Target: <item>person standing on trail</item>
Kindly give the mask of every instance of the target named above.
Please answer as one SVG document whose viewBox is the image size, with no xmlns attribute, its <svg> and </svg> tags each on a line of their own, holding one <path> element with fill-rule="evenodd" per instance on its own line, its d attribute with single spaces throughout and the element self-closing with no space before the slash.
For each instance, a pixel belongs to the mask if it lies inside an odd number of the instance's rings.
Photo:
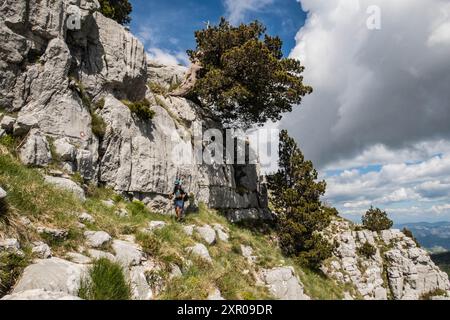
<svg viewBox="0 0 450 320">
<path fill-rule="evenodd" d="M 170 197 L 174 199 L 175 213 L 176 211 L 177 220 L 179 221 L 183 218 L 184 212 L 184 208 L 187 195 L 185 191 L 183 190 L 182 185 L 182 181 L 178 178 L 175 182 L 175 186 L 173 192 Z"/>
</svg>

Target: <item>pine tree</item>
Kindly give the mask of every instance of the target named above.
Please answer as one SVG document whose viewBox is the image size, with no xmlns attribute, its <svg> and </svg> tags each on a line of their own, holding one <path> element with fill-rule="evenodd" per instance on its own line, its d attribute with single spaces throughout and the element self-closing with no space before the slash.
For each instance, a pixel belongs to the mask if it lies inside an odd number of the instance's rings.
<svg viewBox="0 0 450 320">
<path fill-rule="evenodd" d="M 116 21 L 120 24 L 125 25 L 130 23 L 131 19 L 130 15 L 132 11 L 132 6 L 129 0 L 99 0 L 100 6 L 100 11 L 103 15 Z"/>
<path fill-rule="evenodd" d="M 285 254 L 296 257 L 304 264 L 312 268 L 318 268 L 323 260 L 331 256 L 333 247 L 319 233 L 330 224 L 331 216 L 338 212 L 334 209 L 325 207 L 319 198 L 325 193 L 326 187 L 325 181 L 317 181 L 318 175 L 311 161 L 307 161 L 293 138 L 289 137 L 288 132 L 283 130 L 280 134 L 279 157 L 279 169 L 277 173 L 268 177 L 271 202 L 275 212 L 278 216 L 278 228 L 280 245 Z"/>
<path fill-rule="evenodd" d="M 393 225 L 393 221 L 389 219 L 387 213 L 378 208 L 374 208 L 373 205 L 366 213 L 362 218 L 362 222 L 364 227 L 372 231 L 376 231 L 377 232 L 390 229 Z"/>
<path fill-rule="evenodd" d="M 257 21 L 235 27 L 222 17 L 220 24 L 195 32 L 197 49 L 187 51 L 196 71 L 191 73 L 191 78 L 184 83 L 175 95 L 183 95 L 193 97 L 196 101 L 200 101 L 219 119 L 226 125 L 236 127 L 248 127 L 255 124 L 261 125 L 270 120 L 276 121 L 281 119 L 283 113 L 292 111 L 292 105 L 299 105 L 304 96 L 312 92 L 312 88 L 304 85 L 302 75 L 304 68 L 297 59 L 283 58 L 281 38 L 267 35 L 265 26 Z"/>
</svg>

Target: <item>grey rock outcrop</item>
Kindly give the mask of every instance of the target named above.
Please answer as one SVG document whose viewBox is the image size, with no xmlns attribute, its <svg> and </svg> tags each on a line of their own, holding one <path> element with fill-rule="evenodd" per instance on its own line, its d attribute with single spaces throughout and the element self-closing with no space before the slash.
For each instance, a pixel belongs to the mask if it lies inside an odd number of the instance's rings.
<svg viewBox="0 0 450 320">
<path fill-rule="evenodd" d="M 0 187 L 0 200 L 1 200 L 7 197 L 7 193 L 4 189 Z"/>
<path fill-rule="evenodd" d="M 108 244 L 109 244 L 112 239 L 110 235 L 107 233 L 103 231 L 86 231 L 84 234 L 85 237 L 88 245 L 93 248 L 100 248 Z"/>
<path fill-rule="evenodd" d="M 143 253 L 140 247 L 136 244 L 131 242 L 119 240 L 113 240 L 112 247 L 115 252 L 115 257 L 117 261 L 125 267 L 132 266 L 136 266 L 146 259 L 145 258 Z"/>
<path fill-rule="evenodd" d="M 79 300 L 83 300 L 76 296 L 68 294 L 64 292 L 49 291 L 41 289 L 31 289 L 33 290 L 28 290 L 16 293 L 10 294 L 12 295 L 7 295 L 0 299 L 1 300 L 22 300 L 22 301 L 26 300 L 43 301 L 47 300 L 51 301 L 68 300 L 72 301 Z"/>
<path fill-rule="evenodd" d="M 39 289 L 54 292 L 62 292 L 74 296 L 78 294 L 80 282 L 85 272 L 85 267 L 59 258 L 50 258 L 52 259 L 39 260 L 25 269 L 22 276 L 14 288 L 12 293 L 15 294 L 30 290 Z"/>
<path fill-rule="evenodd" d="M 68 235 L 68 230 L 62 229 L 58 229 L 47 227 L 42 227 L 40 226 L 36 228 L 36 231 L 40 234 L 44 234 L 49 236 L 57 240 L 63 240 L 67 239 Z"/>
<path fill-rule="evenodd" d="M 52 252 L 50 248 L 46 243 L 38 241 L 39 242 L 33 242 L 32 253 L 41 259 L 47 259 L 52 257 Z"/>
<path fill-rule="evenodd" d="M 187 69 L 186 67 L 177 65 L 170 66 L 162 65 L 153 61 L 148 61 L 148 66 L 147 71 L 149 78 L 153 82 L 166 89 L 168 89 L 172 86 L 175 86 L 181 83 L 184 79 Z"/>
<path fill-rule="evenodd" d="M 398 230 L 386 230 L 379 233 L 367 230 L 353 231 L 354 225 L 348 221 L 340 220 L 334 220 L 331 225 L 324 233 L 327 238 L 338 243 L 332 258 L 322 266 L 322 271 L 339 282 L 353 285 L 357 293 L 365 299 L 375 300 L 398 299 L 419 299 L 423 296 L 438 289 L 445 291 L 450 290 L 450 283 L 446 274 L 440 271 L 438 267 L 434 264 L 426 251 L 417 247 L 416 243 Z M 367 242 L 377 250 L 373 257 L 367 257 L 360 254 L 359 249 Z"/>
<path fill-rule="evenodd" d="M 18 252 L 20 249 L 20 244 L 18 240 L 13 238 L 8 238 L 10 239 L 0 240 L 0 252 L 4 251 L 9 252 L 13 252 L 11 253 Z"/>
<path fill-rule="evenodd" d="M 208 295 L 207 300 L 216 301 L 226 300 L 222 297 L 220 290 L 216 288 L 215 290 Z"/>
<path fill-rule="evenodd" d="M 47 166 L 51 162 L 52 158 L 49 144 L 46 138 L 43 134 L 36 129 L 33 129 L 28 136 L 25 142 L 19 150 L 19 157 L 22 162 L 26 165 L 35 166 L 41 166 L 39 167 Z"/>
<path fill-rule="evenodd" d="M 209 245 L 213 245 L 216 241 L 216 233 L 214 229 L 210 226 L 209 225 L 206 225 L 202 226 L 197 226 L 195 229 L 195 230 L 204 241 Z"/>
<path fill-rule="evenodd" d="M 310 297 L 305 294 L 304 291 L 303 286 L 297 277 L 293 268 L 291 267 L 280 267 L 261 271 L 260 276 L 268 288 L 270 293 L 276 298 L 280 300 L 310 300 Z"/>
<path fill-rule="evenodd" d="M 212 259 L 210 255 L 208 250 L 205 245 L 198 243 L 196 245 L 192 247 L 188 247 L 186 250 L 190 253 L 206 261 L 211 263 L 212 261 Z"/>
<path fill-rule="evenodd" d="M 3 116 L 3 117 L 0 123 L 0 128 L 5 130 L 8 133 L 12 133 L 13 131 L 14 125 L 16 121 L 16 119 L 12 117 L 8 116 Z"/>
<path fill-rule="evenodd" d="M 78 216 L 80 222 L 91 223 L 95 223 L 95 221 L 94 217 L 86 212 L 84 212 L 80 214 L 79 217 Z"/>
<path fill-rule="evenodd" d="M 83 189 L 74 182 L 72 180 L 64 178 L 48 176 L 45 176 L 45 181 L 48 183 L 65 190 L 71 192 L 81 200 L 85 201 L 85 194 Z"/>
</svg>

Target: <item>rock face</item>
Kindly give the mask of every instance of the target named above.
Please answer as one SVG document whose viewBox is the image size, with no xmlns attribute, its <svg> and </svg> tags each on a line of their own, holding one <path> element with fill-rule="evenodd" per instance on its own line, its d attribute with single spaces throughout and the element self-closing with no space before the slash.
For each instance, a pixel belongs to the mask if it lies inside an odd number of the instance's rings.
<svg viewBox="0 0 450 320">
<path fill-rule="evenodd" d="M 331 260 L 323 265 L 322 270 L 326 274 L 340 282 L 350 284 L 354 286 L 357 294 L 366 299 L 384 300 L 389 298 L 396 299 L 417 299 L 436 290 L 450 291 L 450 284 L 447 274 L 443 273 L 431 260 L 429 254 L 424 250 L 417 247 L 416 243 L 398 230 L 388 230 L 378 233 L 366 230 L 353 231 L 354 227 L 352 223 L 341 220 L 335 220 L 324 234 L 329 239 L 335 241 L 338 245 Z M 359 250 L 367 242 L 377 250 L 373 257 L 367 257 L 361 254 Z"/>
<path fill-rule="evenodd" d="M 85 200 L 85 195 L 84 190 L 80 187 L 74 182 L 72 180 L 63 178 L 48 176 L 46 176 L 45 179 L 46 182 L 60 188 L 71 192 L 81 200 Z"/>
<path fill-rule="evenodd" d="M 296 276 L 293 267 L 280 267 L 278 268 L 264 270 L 259 274 L 265 284 L 267 285 L 270 292 L 274 297 L 280 300 L 311 300 L 304 292 L 302 284 Z"/>
<path fill-rule="evenodd" d="M 1 300 L 36 300 L 41 301 L 48 300 L 52 301 L 63 300 L 83 300 L 78 297 L 62 292 L 57 292 L 49 291 L 41 289 L 32 289 L 34 290 L 29 290 L 4 296 Z"/>
<path fill-rule="evenodd" d="M 50 147 L 47 140 L 45 136 L 40 133 L 37 129 L 33 129 L 30 133 L 26 140 L 25 144 L 20 148 L 19 153 L 20 160 L 26 165 L 39 166 L 46 166 L 50 163 L 52 159 L 50 151 Z"/>
<path fill-rule="evenodd" d="M 210 207 L 228 210 L 233 220 L 268 218 L 265 184 L 259 180 L 258 165 L 204 164 L 196 160 L 193 143 L 196 139 L 201 149 L 211 143 L 200 137 L 204 130 L 212 128 L 221 129 L 220 125 L 212 121 L 199 106 L 184 98 L 159 96 L 146 85 L 150 82 L 166 88 L 183 81 L 186 68 L 177 66 L 163 66 L 148 62 L 144 47 L 130 32 L 112 20 L 95 11 L 99 5 L 96 0 L 57 0 L 44 2 L 33 0 L 18 4 L 11 0 L 7 0 L 0 9 L 0 38 L 3 44 L 0 50 L 0 105 L 5 107 L 7 112 L 19 112 L 16 120 L 5 114 L 1 125 L 4 131 L 18 135 L 30 134 L 20 152 L 22 161 L 32 166 L 47 166 L 51 160 L 50 141 L 64 171 L 79 172 L 87 181 L 104 183 L 143 202 L 156 212 L 173 213 L 172 203 L 168 197 L 176 178 L 184 179 L 184 188 Z M 139 101 L 148 98 L 156 115 L 152 121 L 140 121 L 121 100 Z M 91 122 L 94 112 L 106 122 L 106 135 L 100 139 L 93 133 Z M 67 27 L 71 4 L 78 6 L 81 20 L 78 28 Z M 195 137 L 196 123 L 203 123 L 199 138 Z"/>
<path fill-rule="evenodd" d="M 205 245 L 198 243 L 195 246 L 187 248 L 187 251 L 195 256 L 196 256 L 206 261 L 211 263 L 212 261 L 211 257 L 208 250 Z"/>
<path fill-rule="evenodd" d="M 85 271 L 85 267 L 59 258 L 50 258 L 52 259 L 40 260 L 24 269 L 24 273 L 14 288 L 13 294 L 16 294 L 30 290 L 40 289 L 52 292 L 61 292 L 68 295 L 77 296 L 81 279 Z"/>
<path fill-rule="evenodd" d="M 86 236 L 87 243 L 90 247 L 95 248 L 99 248 L 106 245 L 112 240 L 111 236 L 107 233 L 103 231 L 86 231 L 84 234 L 85 238 Z"/>
</svg>

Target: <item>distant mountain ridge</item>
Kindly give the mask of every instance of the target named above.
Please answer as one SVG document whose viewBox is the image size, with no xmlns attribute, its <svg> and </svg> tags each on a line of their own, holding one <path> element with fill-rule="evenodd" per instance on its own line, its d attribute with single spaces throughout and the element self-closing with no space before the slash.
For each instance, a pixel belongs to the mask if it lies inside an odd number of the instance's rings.
<svg viewBox="0 0 450 320">
<path fill-rule="evenodd" d="M 412 231 L 414 235 L 422 246 L 428 250 L 433 252 L 437 252 L 450 251 L 450 222 L 446 221 L 430 223 L 429 222 L 409 223 L 396 225 L 396 228 L 401 229 L 406 228 Z"/>
</svg>

